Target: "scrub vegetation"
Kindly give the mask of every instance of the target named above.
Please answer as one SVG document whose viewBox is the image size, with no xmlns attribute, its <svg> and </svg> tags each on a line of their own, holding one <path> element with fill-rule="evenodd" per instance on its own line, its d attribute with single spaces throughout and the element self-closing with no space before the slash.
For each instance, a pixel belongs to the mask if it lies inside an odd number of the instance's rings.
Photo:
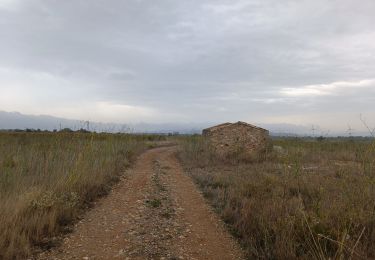
<svg viewBox="0 0 375 260">
<path fill-rule="evenodd" d="M 375 143 L 370 139 L 359 140 L 349 139 L 311 139 L 286 138 L 273 140 L 276 149 L 251 162 L 238 161 L 235 156 L 225 161 L 216 159 L 209 146 L 201 136 L 191 136 L 181 140 L 180 158 L 187 172 L 192 176 L 207 198 L 224 220 L 245 248 L 249 259 L 375 259 Z"/>
<path fill-rule="evenodd" d="M 139 153 L 152 144 L 151 142 L 160 137 L 145 135 L 111 134 L 79 133 L 45 133 L 41 132 L 27 133 L 11 133 L 1 132 L 0 138 L 0 259 L 23 259 L 34 251 L 35 245 L 46 249 L 53 244 L 53 237 L 69 229 L 69 224 L 75 221 L 85 208 L 98 197 L 107 193 L 111 186 L 131 163 Z"/>
</svg>

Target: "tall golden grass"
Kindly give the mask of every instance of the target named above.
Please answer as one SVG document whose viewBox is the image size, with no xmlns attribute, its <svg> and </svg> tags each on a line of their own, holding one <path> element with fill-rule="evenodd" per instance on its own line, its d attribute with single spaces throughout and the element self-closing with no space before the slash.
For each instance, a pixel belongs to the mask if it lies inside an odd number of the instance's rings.
<svg viewBox="0 0 375 260">
<path fill-rule="evenodd" d="M 337 140 L 325 140 L 321 142 L 303 139 L 291 139 L 273 140 L 274 144 L 283 147 L 277 152 L 269 152 L 264 160 L 256 160 L 251 163 L 232 160 L 225 162 L 216 160 L 208 145 L 201 136 L 183 138 L 180 157 L 186 169 L 193 177 L 208 199 L 223 218 L 244 246 L 250 259 L 375 259 L 375 151 L 374 143 L 369 141 Z"/>
<path fill-rule="evenodd" d="M 138 153 L 145 149 L 147 140 L 153 140 L 152 136 L 116 134 L 50 133 L 0 133 L 0 259 L 22 259 L 31 254 L 35 245 L 48 246 L 52 237 L 58 234 L 70 223 L 76 219 L 82 209 L 87 206 L 89 202 L 106 193 L 119 176 L 132 161 Z"/>
</svg>

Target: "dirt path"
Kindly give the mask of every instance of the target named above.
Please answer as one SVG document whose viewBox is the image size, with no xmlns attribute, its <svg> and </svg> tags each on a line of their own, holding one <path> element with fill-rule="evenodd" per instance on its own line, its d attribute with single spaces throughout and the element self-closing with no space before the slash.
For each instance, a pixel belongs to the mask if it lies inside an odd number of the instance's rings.
<svg viewBox="0 0 375 260">
<path fill-rule="evenodd" d="M 65 238 L 61 246 L 38 256 L 38 259 L 193 259 L 242 259 L 242 253 L 238 246 L 224 229 L 223 224 L 206 204 L 202 196 L 196 189 L 191 179 L 185 175 L 175 156 L 176 147 L 165 147 L 150 150 L 141 155 L 127 176 L 122 179 L 114 188 L 110 194 L 99 201 L 94 208 L 85 215 L 83 220 L 78 223 L 73 232 Z"/>
</svg>

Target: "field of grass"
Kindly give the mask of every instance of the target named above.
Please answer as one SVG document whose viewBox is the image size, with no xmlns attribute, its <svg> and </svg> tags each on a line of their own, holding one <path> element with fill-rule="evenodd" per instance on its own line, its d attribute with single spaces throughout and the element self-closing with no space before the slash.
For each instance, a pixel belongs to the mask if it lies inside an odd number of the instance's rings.
<svg viewBox="0 0 375 260">
<path fill-rule="evenodd" d="M 263 156 L 262 160 L 256 160 L 252 162 L 240 162 L 231 157 L 227 162 L 218 161 L 201 136 L 185 137 L 181 142 L 180 158 L 185 168 L 189 172 L 210 202 L 226 222 L 243 245 L 250 259 L 375 259 L 375 143 L 370 141 L 330 140 L 316 141 L 301 139 L 283 139 L 273 140 L 273 144 L 279 146 L 278 152 L 272 151 Z"/>
<path fill-rule="evenodd" d="M 91 201 L 109 191 L 110 186 L 114 183 L 140 152 L 156 137 L 152 136 L 117 134 L 58 133 L 0 133 L 0 253 L 0 259 L 18 258 L 22 259 L 31 253 L 35 245 L 47 248 L 52 238 L 65 230 L 72 221 L 76 220 L 80 213 Z"/>
</svg>

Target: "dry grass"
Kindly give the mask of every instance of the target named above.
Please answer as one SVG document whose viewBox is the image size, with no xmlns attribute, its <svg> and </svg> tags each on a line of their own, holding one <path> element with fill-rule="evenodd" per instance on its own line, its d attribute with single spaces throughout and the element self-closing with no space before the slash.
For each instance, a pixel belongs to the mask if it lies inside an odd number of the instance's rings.
<svg viewBox="0 0 375 260">
<path fill-rule="evenodd" d="M 183 139 L 180 157 L 185 167 L 201 188 L 206 196 L 229 225 L 246 249 L 249 259 L 375 259 L 375 148 L 373 142 L 366 142 L 342 140 L 326 140 L 321 142 L 293 139 L 275 140 L 273 144 L 282 146 L 284 150 L 278 153 L 272 152 L 266 155 L 265 161 L 257 160 L 251 163 L 239 162 L 232 159 L 227 162 L 217 161 L 201 137 L 197 136 Z"/>
<path fill-rule="evenodd" d="M 58 234 L 70 223 L 76 219 L 82 209 L 87 206 L 89 202 L 106 193 L 126 167 L 130 164 L 137 154 L 146 148 L 146 142 L 154 139 L 154 136 L 141 136 L 116 134 L 45 133 L 0 133 L 0 259 L 22 259 L 32 253 L 35 245 L 44 247 L 49 246 L 52 237 Z"/>
</svg>

